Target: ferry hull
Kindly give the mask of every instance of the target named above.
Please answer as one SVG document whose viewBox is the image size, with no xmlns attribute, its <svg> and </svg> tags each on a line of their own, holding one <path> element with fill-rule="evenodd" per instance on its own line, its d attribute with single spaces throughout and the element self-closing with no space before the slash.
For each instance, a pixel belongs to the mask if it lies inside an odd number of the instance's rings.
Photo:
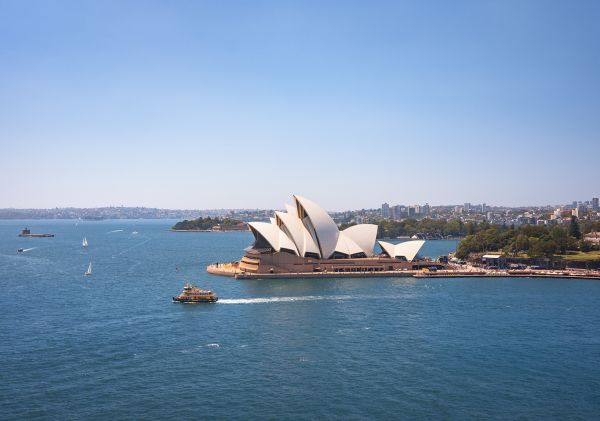
<svg viewBox="0 0 600 421">
<path fill-rule="evenodd" d="M 215 303 L 218 301 L 218 297 L 205 298 L 197 299 L 193 299 L 176 297 L 172 297 L 173 302 L 176 303 Z"/>
</svg>

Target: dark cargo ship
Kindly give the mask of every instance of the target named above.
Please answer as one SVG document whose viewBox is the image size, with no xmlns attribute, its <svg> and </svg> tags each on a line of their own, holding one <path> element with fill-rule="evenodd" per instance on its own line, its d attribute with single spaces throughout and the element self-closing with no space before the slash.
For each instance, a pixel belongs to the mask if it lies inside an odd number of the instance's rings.
<svg viewBox="0 0 600 421">
<path fill-rule="evenodd" d="M 44 237 L 54 237 L 54 234 L 41 234 L 31 233 L 31 231 L 27 228 L 25 228 L 20 232 L 19 237 L 37 237 L 35 238 Z"/>
</svg>

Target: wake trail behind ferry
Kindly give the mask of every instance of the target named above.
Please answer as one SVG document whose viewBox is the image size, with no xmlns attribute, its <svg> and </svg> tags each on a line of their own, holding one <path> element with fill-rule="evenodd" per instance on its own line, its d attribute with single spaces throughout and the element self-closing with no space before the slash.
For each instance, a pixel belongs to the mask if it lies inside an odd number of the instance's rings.
<svg viewBox="0 0 600 421">
<path fill-rule="evenodd" d="M 267 303 L 290 302 L 312 301 L 331 300 L 339 301 L 342 300 L 349 300 L 359 298 L 346 295 L 339 295 L 337 296 L 307 296 L 285 297 L 262 297 L 252 298 L 230 299 L 219 299 L 218 303 L 223 304 L 262 304 Z"/>
<path fill-rule="evenodd" d="M 22 252 L 27 252 L 35 249 L 38 247 L 33 247 L 31 248 L 23 249 Z"/>
</svg>

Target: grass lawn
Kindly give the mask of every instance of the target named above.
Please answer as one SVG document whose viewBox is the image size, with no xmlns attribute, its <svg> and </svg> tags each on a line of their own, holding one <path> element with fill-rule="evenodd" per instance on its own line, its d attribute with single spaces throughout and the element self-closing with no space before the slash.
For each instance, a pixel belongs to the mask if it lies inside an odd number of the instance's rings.
<svg viewBox="0 0 600 421">
<path fill-rule="evenodd" d="M 564 260 L 573 261 L 587 262 L 594 261 L 600 261 L 600 251 L 592 251 L 588 252 L 569 252 L 565 255 L 556 255 Z"/>
</svg>

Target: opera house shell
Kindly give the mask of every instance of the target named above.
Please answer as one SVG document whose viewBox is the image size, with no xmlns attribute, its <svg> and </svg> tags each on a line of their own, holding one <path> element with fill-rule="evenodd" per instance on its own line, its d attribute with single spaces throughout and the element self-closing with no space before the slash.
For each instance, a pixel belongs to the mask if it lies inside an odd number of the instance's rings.
<svg viewBox="0 0 600 421">
<path fill-rule="evenodd" d="M 235 262 L 235 274 L 301 274 L 319 272 L 326 273 L 359 273 L 367 275 L 371 273 L 391 271 L 419 269 L 423 265 L 432 263 L 419 263 L 418 252 L 425 241 L 409 241 L 396 245 L 379 240 L 379 245 L 382 251 L 376 256 L 374 252 L 378 226 L 374 224 L 360 224 L 341 230 L 325 210 L 314 202 L 304 197 L 293 195 L 293 205 L 286 205 L 285 212 L 277 211 L 269 222 L 248 222 L 249 227 L 255 238 L 254 244 L 246 249 L 244 257 L 239 262 Z M 216 265 L 210 273 L 226 275 L 225 270 L 219 270 Z"/>
<path fill-rule="evenodd" d="M 337 225 L 325 210 L 312 201 L 300 196 L 294 196 L 294 206 L 286 205 L 286 212 L 276 212 L 270 223 L 260 222 L 250 222 L 249 226 L 256 239 L 253 249 L 268 248 L 276 252 L 285 252 L 304 257 L 311 257 L 319 259 L 359 257 L 373 257 L 373 250 L 377 233 L 377 225 L 371 224 L 355 225 L 340 232 Z"/>
</svg>

